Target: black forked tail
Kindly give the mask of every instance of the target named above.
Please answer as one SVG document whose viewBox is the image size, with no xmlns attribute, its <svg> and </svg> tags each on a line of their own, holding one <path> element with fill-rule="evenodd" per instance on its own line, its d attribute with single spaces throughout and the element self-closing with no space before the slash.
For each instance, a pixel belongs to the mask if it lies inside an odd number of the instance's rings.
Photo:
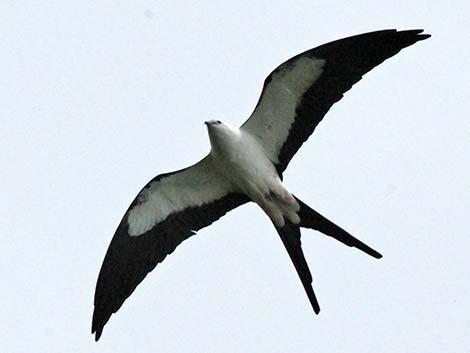
<svg viewBox="0 0 470 353">
<path fill-rule="evenodd" d="M 291 259 L 300 278 L 307 295 L 314 311 L 318 315 L 320 308 L 312 286 L 312 276 L 309 269 L 302 250 L 301 248 L 300 231 L 300 227 L 291 223 L 287 219 L 284 227 L 275 227 Z"/>
<path fill-rule="evenodd" d="M 312 209 L 297 198 L 296 199 L 300 206 L 299 216 L 301 217 L 300 227 L 314 229 L 328 236 L 332 237 L 346 245 L 357 248 L 371 256 L 378 259 L 382 257 L 382 255 L 347 232 Z"/>
</svg>

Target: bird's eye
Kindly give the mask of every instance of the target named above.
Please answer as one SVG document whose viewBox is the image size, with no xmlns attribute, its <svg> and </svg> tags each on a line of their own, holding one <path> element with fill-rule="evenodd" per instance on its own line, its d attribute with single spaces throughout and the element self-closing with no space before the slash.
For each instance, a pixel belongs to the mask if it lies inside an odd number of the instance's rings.
<svg viewBox="0 0 470 353">
<path fill-rule="evenodd" d="M 217 119 L 216 124 L 221 124 L 221 122 L 222 121 L 218 120 Z"/>
</svg>

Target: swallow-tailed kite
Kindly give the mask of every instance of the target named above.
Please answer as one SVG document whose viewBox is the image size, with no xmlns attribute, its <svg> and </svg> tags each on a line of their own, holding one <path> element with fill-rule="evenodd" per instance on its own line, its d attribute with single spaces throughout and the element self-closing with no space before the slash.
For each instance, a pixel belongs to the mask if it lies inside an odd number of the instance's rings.
<svg viewBox="0 0 470 353">
<path fill-rule="evenodd" d="M 350 37 L 331 42 L 297 55 L 280 65 L 266 78 L 260 98 L 251 116 L 239 129 L 217 120 L 206 121 L 211 148 L 207 156 L 192 166 L 175 172 L 158 175 L 139 192 L 122 219 L 107 251 L 99 275 L 95 292 L 92 331 L 98 340 L 107 321 L 121 306 L 147 274 L 183 241 L 237 207 L 251 201 L 259 205 L 273 223 L 294 265 L 314 311 L 318 314 L 320 309 L 312 287 L 312 277 L 301 248 L 300 227 L 314 229 L 334 238 L 351 247 L 355 247 L 375 258 L 382 257 L 379 253 L 315 211 L 289 192 L 282 181 L 282 175 L 289 162 L 334 103 L 369 71 L 404 48 L 429 37 L 420 30 L 383 30 Z"/>
</svg>

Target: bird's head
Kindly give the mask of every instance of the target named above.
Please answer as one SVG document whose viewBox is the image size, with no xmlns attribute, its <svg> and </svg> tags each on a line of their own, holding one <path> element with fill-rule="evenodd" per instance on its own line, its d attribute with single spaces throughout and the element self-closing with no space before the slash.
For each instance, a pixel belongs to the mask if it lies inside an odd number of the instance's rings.
<svg viewBox="0 0 470 353">
<path fill-rule="evenodd" d="M 238 131 L 238 129 L 231 126 L 219 120 L 211 120 L 203 122 L 206 124 L 211 144 L 212 147 L 217 149 L 222 144 L 227 144 L 233 137 Z"/>
<path fill-rule="evenodd" d="M 208 128 L 209 130 L 212 126 L 213 127 L 220 125 L 224 125 L 224 123 L 222 121 L 218 120 L 209 120 L 204 122 Z"/>
</svg>

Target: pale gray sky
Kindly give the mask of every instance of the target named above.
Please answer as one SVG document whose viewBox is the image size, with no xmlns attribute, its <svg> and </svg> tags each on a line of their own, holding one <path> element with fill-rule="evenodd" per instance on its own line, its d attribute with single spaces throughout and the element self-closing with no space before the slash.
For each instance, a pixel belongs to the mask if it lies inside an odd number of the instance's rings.
<svg viewBox="0 0 470 353">
<path fill-rule="evenodd" d="M 468 5 L 466 1 L 358 1 L 338 3 L 327 1 L 239 1 L 230 3 L 210 1 L 6 1 L 0 2 L 0 146 L 1 241 L 0 264 L 1 291 L 0 350 L 7 353 L 118 352 L 296 352 L 465 352 L 470 344 L 469 224 L 470 136 Z M 99 268 L 116 226 L 136 193 L 154 175 L 184 167 L 205 155 L 210 148 L 203 120 L 221 119 L 235 125 L 247 119 L 258 98 L 264 78 L 275 66 L 297 53 L 341 37 L 384 28 L 423 28 L 434 37 L 407 49 L 366 76 L 328 115 L 291 163 L 284 177 L 287 187 L 313 207 L 385 255 L 378 261 L 313 231 L 303 230 L 303 248 L 314 277 L 314 285 L 323 312 L 314 316 L 297 275 L 269 219 L 254 205 L 243 206 L 187 241 L 153 271 L 107 325 L 98 344 L 90 333 L 94 289 Z"/>
</svg>

